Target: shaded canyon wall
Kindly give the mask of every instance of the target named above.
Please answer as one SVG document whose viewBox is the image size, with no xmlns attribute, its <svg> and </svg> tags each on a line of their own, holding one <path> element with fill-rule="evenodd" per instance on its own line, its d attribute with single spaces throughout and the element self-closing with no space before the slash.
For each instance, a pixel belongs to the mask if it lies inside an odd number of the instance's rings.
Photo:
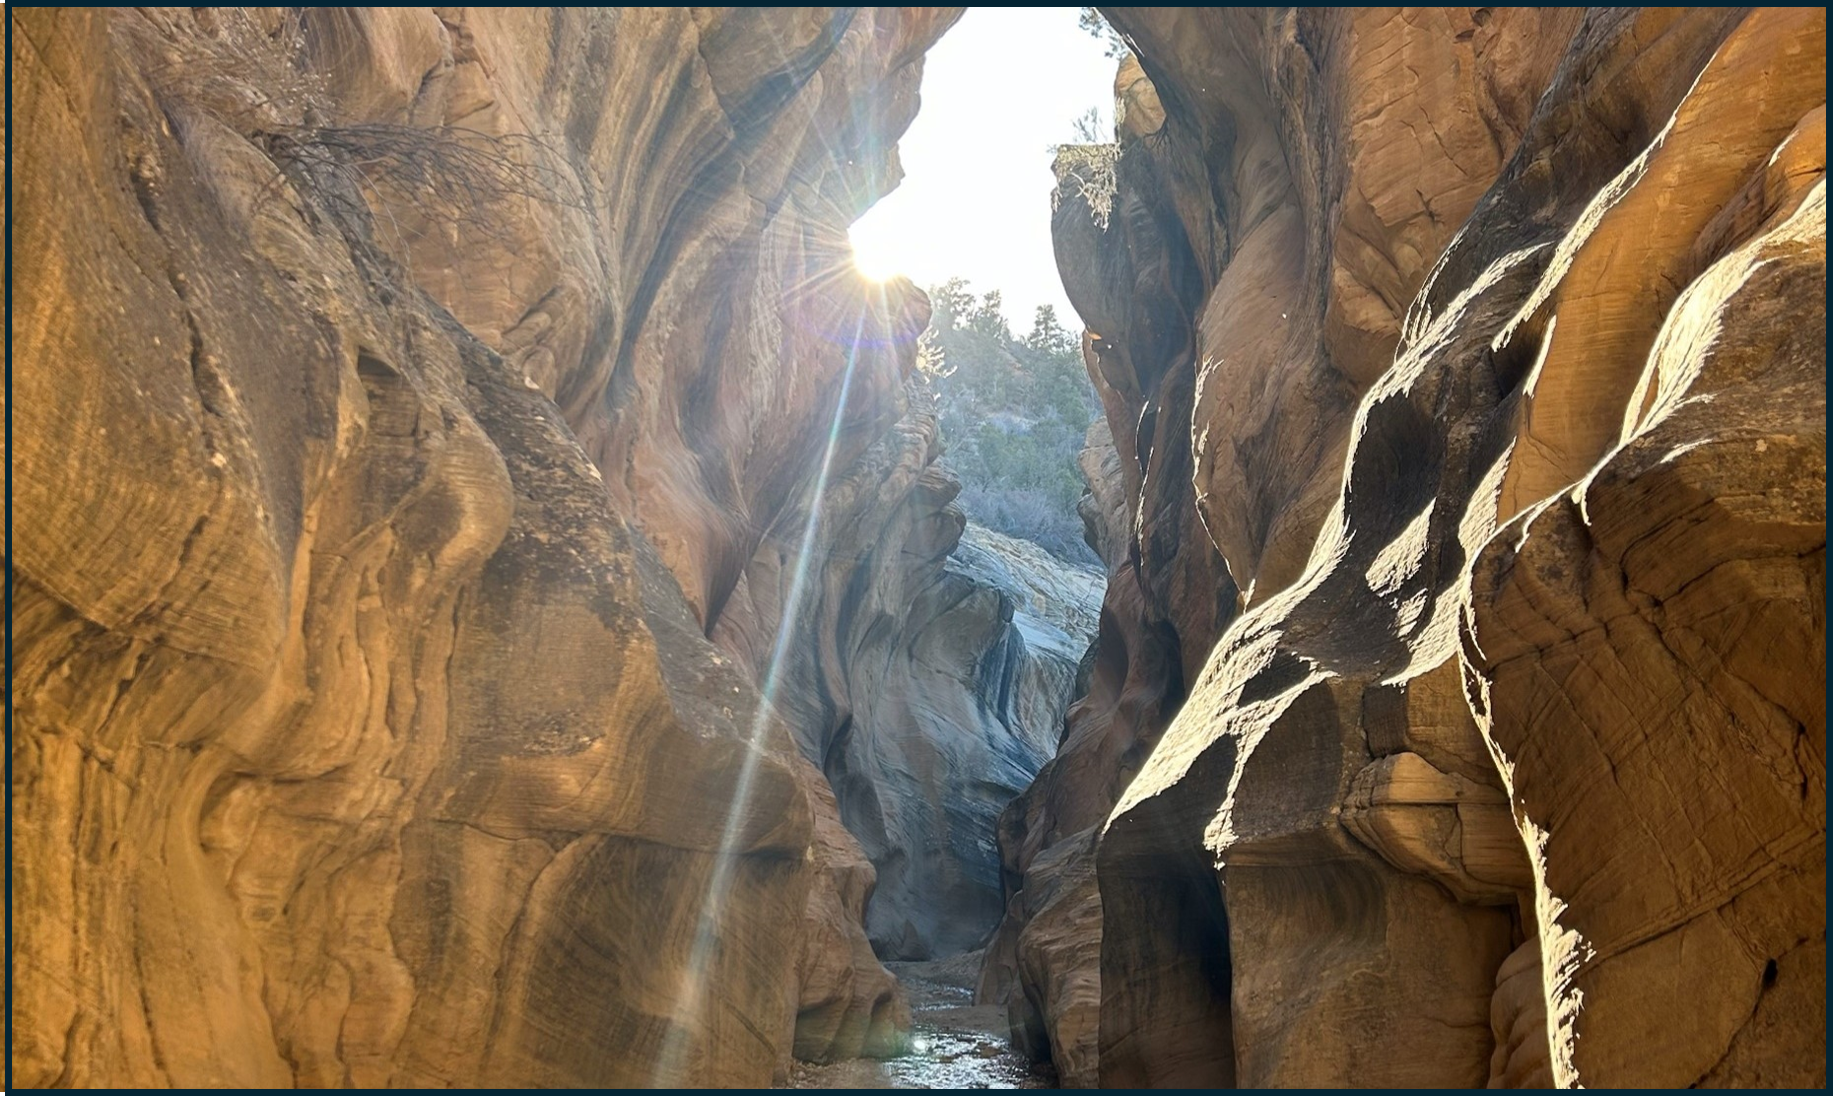
<svg viewBox="0 0 1833 1096">
<path fill-rule="evenodd" d="M 936 460 L 935 418 L 928 414 L 907 419 L 823 493 L 826 549 L 788 628 L 775 696 L 804 753 L 820 766 L 838 799 L 840 814 L 876 868 L 877 886 L 865 925 L 876 952 L 886 959 L 944 958 L 982 945 L 999 921 L 1004 904 L 995 829 L 1000 810 L 1027 786 L 1054 751 L 1099 609 L 1100 577 L 1057 560 L 1033 545 L 967 523 L 953 502 L 959 485 Z M 714 635 L 766 664 L 795 579 L 796 544 L 766 541 Z"/>
</svg>

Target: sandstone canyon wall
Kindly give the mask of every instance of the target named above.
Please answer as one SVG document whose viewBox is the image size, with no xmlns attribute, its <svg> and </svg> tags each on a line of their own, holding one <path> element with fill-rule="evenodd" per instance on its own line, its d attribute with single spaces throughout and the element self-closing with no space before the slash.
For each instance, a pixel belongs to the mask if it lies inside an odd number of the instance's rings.
<svg viewBox="0 0 1833 1096">
<path fill-rule="evenodd" d="M 1059 162 L 1058 257 L 1112 434 L 1091 437 L 1086 519 L 1109 572 L 1089 692 L 1070 712 L 1063 748 L 1000 821 L 1008 905 L 980 990 L 1009 1004 L 1015 1037 L 1077 1085 L 1824 1085 L 1825 13 L 1813 10 L 1458 10 L 1110 9 L 1135 50 L 1115 82 L 1122 123 L 1110 209 L 1081 153 Z"/>
<path fill-rule="evenodd" d="M 9 11 L 13 35 L 15 555 L 14 782 L 15 1079 L 32 1085 L 600 1085 L 767 1083 L 789 1059 L 894 1050 L 903 1004 L 862 934 L 874 873 L 786 724 L 758 706 L 763 669 L 724 623 L 766 543 L 795 540 L 820 468 L 847 469 L 914 428 L 904 387 L 927 305 L 907 283 L 872 288 L 851 273 L 844 230 L 898 175 L 893 142 L 914 114 L 923 52 L 959 13 L 954 9 L 432 9 Z"/>
<path fill-rule="evenodd" d="M 851 273 L 845 227 L 898 178 L 894 142 L 914 114 L 923 54 L 957 9 L 432 9 L 12 11 L 14 238 L 14 1065 L 20 1085 L 760 1085 L 801 1058 L 894 1052 L 906 1007 L 876 955 L 941 956 L 994 935 L 981 992 L 1008 1002 L 1016 1038 L 1075 1085 L 1824 1084 L 1824 12 L 1456 9 L 1359 11 L 1114 9 L 1137 52 L 1115 85 L 1125 112 L 1109 212 L 1066 184 L 1053 229 L 1107 421 L 1090 431 L 1084 518 L 1108 576 L 1096 615 L 1091 581 L 965 525 L 910 363 L 928 308 L 907 282 L 872 287 Z"/>
<path fill-rule="evenodd" d="M 877 887 L 865 921 L 868 935 L 881 958 L 909 960 L 943 958 L 981 946 L 1000 920 L 1004 902 L 996 840 L 996 818 L 1052 755 L 1092 635 L 1100 596 L 1100 577 L 1060 562 L 1035 546 L 968 524 L 949 502 L 958 487 L 932 460 L 933 418 L 920 428 L 883 441 L 823 496 L 834 546 L 787 637 L 788 653 L 777 687 L 780 709 L 807 756 L 817 761 L 838 799 L 840 815 L 876 868 Z M 747 590 L 767 626 L 755 634 L 765 643 L 774 633 L 796 553 L 766 546 L 747 571 Z"/>
<path fill-rule="evenodd" d="M 804 754 L 819 765 L 838 799 L 840 815 L 875 867 L 878 881 L 865 926 L 877 954 L 892 959 L 938 959 L 980 946 L 999 920 L 1003 905 L 995 832 L 997 815 L 1050 757 L 1093 629 L 1100 582 L 1028 544 L 970 525 L 953 502 L 959 484 L 935 461 L 940 451 L 933 413 L 911 413 L 833 480 L 819 498 L 826 535 L 818 569 L 803 579 L 803 596 L 791 598 L 800 550 L 792 537 L 766 538 L 713 634 L 759 667 L 780 658 L 773 693 Z M 808 524 L 801 516 L 785 527 L 799 537 Z"/>
</svg>

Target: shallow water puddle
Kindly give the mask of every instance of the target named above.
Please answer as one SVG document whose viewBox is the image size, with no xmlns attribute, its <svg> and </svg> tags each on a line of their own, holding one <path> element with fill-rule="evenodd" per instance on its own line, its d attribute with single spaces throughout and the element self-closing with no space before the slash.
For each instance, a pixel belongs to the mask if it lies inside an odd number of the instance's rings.
<svg viewBox="0 0 1833 1096">
<path fill-rule="evenodd" d="M 810 1089 L 875 1088 L 920 1089 L 1005 1089 L 1054 1087 L 1049 1077 L 1011 1047 L 1006 1034 L 1005 1008 L 997 1006 L 974 1006 L 969 989 L 908 976 L 902 980 L 911 997 L 914 1025 L 911 1053 L 888 1061 L 857 1059 L 823 1065 L 795 1063 L 788 1088 Z"/>
</svg>

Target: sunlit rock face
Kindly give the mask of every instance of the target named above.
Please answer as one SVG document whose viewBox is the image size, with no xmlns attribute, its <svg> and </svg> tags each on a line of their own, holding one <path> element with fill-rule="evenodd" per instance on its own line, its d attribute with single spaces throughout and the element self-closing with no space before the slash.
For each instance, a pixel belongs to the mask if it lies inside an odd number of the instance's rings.
<svg viewBox="0 0 1833 1096">
<path fill-rule="evenodd" d="M 295 29 L 279 11 L 214 11 L 13 12 L 15 464 L 14 1065 L 21 1085 L 760 1085 L 782 1072 L 789 1057 L 889 1051 L 905 1016 L 859 924 L 873 875 L 782 724 L 757 717 L 760 670 L 709 640 L 760 544 L 803 509 L 831 435 L 838 468 L 893 434 L 925 302 L 910 287 L 868 288 L 846 266 L 845 225 L 897 178 L 893 141 L 914 114 L 922 51 L 953 21 L 954 9 L 309 10 Z"/>
<path fill-rule="evenodd" d="M 1090 694 L 1072 714 L 1064 748 L 1001 822 L 1010 903 L 981 990 L 1009 1000 L 1016 1030 L 1082 1080 L 1114 1085 L 1824 1085 L 1824 13 L 1816 11 L 1112 10 L 1140 56 L 1116 81 L 1126 118 L 1111 218 L 1104 230 L 1072 187 L 1055 214 L 1059 261 L 1107 405 L 1124 504 L 1090 502 L 1090 526 L 1111 568 Z"/>
</svg>

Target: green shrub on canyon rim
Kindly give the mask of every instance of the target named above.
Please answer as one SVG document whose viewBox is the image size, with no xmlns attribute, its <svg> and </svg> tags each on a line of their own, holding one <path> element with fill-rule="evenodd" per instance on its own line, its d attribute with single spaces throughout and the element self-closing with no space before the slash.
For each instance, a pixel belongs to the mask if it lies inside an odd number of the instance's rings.
<svg viewBox="0 0 1833 1096">
<path fill-rule="evenodd" d="M 972 520 L 1007 535 L 1029 540 L 1071 563 L 1093 565 L 1099 561 L 1084 541 L 1076 506 L 1085 488 L 1076 464 L 1086 429 L 1100 409 L 1085 370 L 1076 336 L 1062 325 L 1049 304 L 1038 307 L 1030 332 L 1020 339 L 1011 332 L 998 290 L 976 299 L 963 279 L 955 278 L 929 290 L 934 316 L 925 337 L 924 372 L 935 396 L 947 464 L 963 482 L 959 503 Z"/>
</svg>

